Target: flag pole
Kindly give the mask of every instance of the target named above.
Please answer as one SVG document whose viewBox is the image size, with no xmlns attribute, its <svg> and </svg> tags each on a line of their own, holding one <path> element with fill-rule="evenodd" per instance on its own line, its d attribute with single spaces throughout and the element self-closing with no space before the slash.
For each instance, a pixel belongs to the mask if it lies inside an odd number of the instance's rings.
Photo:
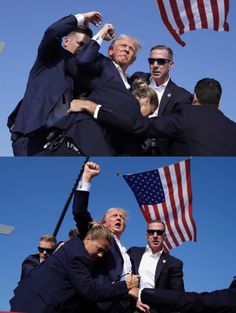
<svg viewBox="0 0 236 313">
<path fill-rule="evenodd" d="M 73 187 L 67 200 L 59 218 L 56 226 L 53 232 L 53 235 L 56 237 L 58 233 L 60 227 L 67 211 L 73 196 L 77 186 L 82 176 L 85 164 L 88 162 L 89 158 L 90 157 L 86 157 L 86 158 L 81 168 L 79 175 L 77 177 Z"/>
</svg>

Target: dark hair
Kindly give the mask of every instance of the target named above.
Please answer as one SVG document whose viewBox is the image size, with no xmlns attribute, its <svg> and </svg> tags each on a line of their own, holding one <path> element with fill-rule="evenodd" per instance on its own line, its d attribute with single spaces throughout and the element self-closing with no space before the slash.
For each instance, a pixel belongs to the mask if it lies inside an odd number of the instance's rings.
<svg viewBox="0 0 236 313">
<path fill-rule="evenodd" d="M 220 84 L 217 80 L 210 78 L 205 78 L 198 81 L 194 89 L 194 91 L 198 100 L 199 104 L 209 104 L 214 105 L 218 107 L 219 105 L 220 100 L 222 92 L 222 88 Z"/>
<path fill-rule="evenodd" d="M 91 29 L 82 25 L 79 26 L 73 31 L 84 34 L 91 38 L 93 37 L 93 33 Z"/>
<path fill-rule="evenodd" d="M 157 46 L 153 46 L 150 51 L 155 50 L 167 50 L 169 55 L 169 59 L 173 60 L 173 50 L 169 47 L 165 45 L 155 45 Z"/>
<path fill-rule="evenodd" d="M 71 238 L 78 237 L 79 235 L 80 234 L 78 229 L 72 229 L 68 232 L 68 236 L 71 240 Z"/>
<path fill-rule="evenodd" d="M 166 228 L 165 225 L 165 224 L 162 220 L 158 219 L 152 219 L 154 220 L 150 220 L 147 224 L 147 230 L 149 226 L 149 225 L 153 223 L 159 223 L 163 225 L 164 227 L 164 232 Z"/>
</svg>

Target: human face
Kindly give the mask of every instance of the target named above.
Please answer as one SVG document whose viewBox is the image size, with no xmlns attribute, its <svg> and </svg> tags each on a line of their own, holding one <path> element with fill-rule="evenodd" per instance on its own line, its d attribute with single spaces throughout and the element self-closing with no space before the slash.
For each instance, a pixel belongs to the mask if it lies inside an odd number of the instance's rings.
<svg viewBox="0 0 236 313">
<path fill-rule="evenodd" d="M 84 241 L 84 244 L 85 248 L 91 257 L 95 260 L 96 260 L 102 257 L 104 253 L 109 247 L 109 242 L 105 239 L 100 239 L 96 240 L 91 238 L 91 236 L 87 236 Z"/>
<path fill-rule="evenodd" d="M 142 116 L 147 117 L 155 112 L 154 111 L 152 104 L 151 106 L 151 103 L 150 98 L 146 97 L 144 98 L 137 98 L 139 102 L 140 106 L 140 109 Z"/>
<path fill-rule="evenodd" d="M 169 72 L 173 67 L 173 61 L 170 61 L 163 65 L 160 65 L 156 62 L 153 63 L 155 64 L 150 64 L 150 70 L 151 76 L 155 81 L 157 85 L 158 86 L 164 83 L 168 80 L 169 76 Z M 170 59 L 170 57 L 168 51 L 169 50 L 156 49 L 154 50 L 152 50 L 150 54 L 150 58 L 157 59 L 159 58 L 164 59 Z"/>
<path fill-rule="evenodd" d="M 121 67 L 123 71 L 127 71 L 126 70 L 130 64 L 131 65 L 134 61 L 136 57 L 136 47 L 134 41 L 130 38 L 124 38 L 118 40 L 113 47 L 110 48 L 108 52 L 111 59 Z"/>
<path fill-rule="evenodd" d="M 55 244 L 54 242 L 40 241 L 39 244 L 38 248 L 39 252 L 39 255 L 40 263 L 44 262 L 53 252 L 55 249 Z M 44 250 L 45 249 L 47 250 Z"/>
<path fill-rule="evenodd" d="M 114 208 L 114 209 L 109 210 L 107 214 L 103 223 L 107 228 L 119 238 L 125 229 L 125 216 L 123 211 L 118 208 Z"/>
<path fill-rule="evenodd" d="M 64 48 L 69 51 L 73 54 L 74 54 L 86 44 L 90 39 L 90 37 L 85 34 L 76 32 L 72 32 L 72 33 L 65 37 L 64 42 Z"/>
<path fill-rule="evenodd" d="M 156 231 L 152 234 L 148 234 L 148 231 L 147 234 L 147 240 L 148 244 L 154 254 L 155 253 L 160 252 L 163 248 L 163 242 L 165 238 L 164 227 L 165 226 L 161 223 L 157 223 L 155 222 L 148 225 L 148 230 L 159 230 L 163 231 L 163 233 L 162 235 L 158 235 Z"/>
</svg>

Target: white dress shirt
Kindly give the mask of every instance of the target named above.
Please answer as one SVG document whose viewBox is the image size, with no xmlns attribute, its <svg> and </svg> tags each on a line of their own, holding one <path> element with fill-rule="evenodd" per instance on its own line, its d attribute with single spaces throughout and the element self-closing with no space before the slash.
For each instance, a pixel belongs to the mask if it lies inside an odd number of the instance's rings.
<svg viewBox="0 0 236 313">
<path fill-rule="evenodd" d="M 149 86 L 150 87 L 155 90 L 156 94 L 157 92 L 158 100 L 159 104 L 157 108 L 154 112 L 153 114 L 149 115 L 149 117 L 156 117 L 158 114 L 159 109 L 161 100 L 164 93 L 166 87 L 169 81 L 170 77 L 169 78 L 164 84 L 157 86 L 155 80 L 151 78 Z"/>
<path fill-rule="evenodd" d="M 121 280 L 125 280 L 125 274 L 133 272 L 132 271 L 132 267 L 129 255 L 127 253 L 127 249 L 123 246 L 121 242 L 115 234 L 113 234 L 113 237 L 117 244 L 120 250 L 122 257 L 124 261 L 124 263 L 122 273 Z"/>
<path fill-rule="evenodd" d="M 143 255 L 140 263 L 138 272 L 141 277 L 140 280 L 140 287 L 141 289 L 146 288 L 155 288 L 155 276 L 156 268 L 163 250 L 154 254 L 153 253 L 150 247 L 147 244 L 145 251 Z"/>
</svg>

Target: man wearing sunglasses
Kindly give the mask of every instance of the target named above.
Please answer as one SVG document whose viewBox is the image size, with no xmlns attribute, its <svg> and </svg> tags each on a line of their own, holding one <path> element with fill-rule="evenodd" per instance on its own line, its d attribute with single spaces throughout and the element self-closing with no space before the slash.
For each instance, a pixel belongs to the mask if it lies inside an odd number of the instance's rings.
<svg viewBox="0 0 236 313">
<path fill-rule="evenodd" d="M 136 78 L 144 78 L 151 88 L 155 90 L 158 96 L 159 106 L 151 117 L 156 116 L 162 116 L 167 115 L 173 112 L 177 105 L 186 104 L 192 104 L 192 94 L 183 88 L 177 85 L 171 80 L 170 75 L 170 71 L 174 68 L 173 52 L 171 48 L 167 46 L 163 45 L 157 45 L 152 47 L 150 51 L 150 56 L 148 59 L 150 69 L 150 73 L 136 72 L 131 77 L 131 82 Z M 150 140 L 148 144 L 154 144 L 155 147 L 157 144 L 159 148 L 157 148 L 155 154 L 167 155 L 168 149 L 168 143 L 167 139 L 161 139 L 157 140 Z"/>
<path fill-rule="evenodd" d="M 21 279 L 24 278 L 30 274 L 37 266 L 45 261 L 54 251 L 56 247 L 57 242 L 55 237 L 52 235 L 45 234 L 40 238 L 38 248 L 38 252 L 40 253 L 30 255 L 23 261 L 22 266 Z"/>
<path fill-rule="evenodd" d="M 134 267 L 134 273 L 140 275 L 140 288 L 166 288 L 180 291 L 184 291 L 183 272 L 183 263 L 178 259 L 164 252 L 163 243 L 165 239 L 165 224 L 160 220 L 151 220 L 147 225 L 147 231 L 146 235 L 147 239 L 147 247 L 131 247 L 128 251 L 132 264 Z M 147 304 L 143 303 L 138 299 L 135 307 L 140 311 L 147 312 L 150 308 Z M 158 311 L 155 308 L 151 307 L 151 313 L 155 313 Z"/>
</svg>

